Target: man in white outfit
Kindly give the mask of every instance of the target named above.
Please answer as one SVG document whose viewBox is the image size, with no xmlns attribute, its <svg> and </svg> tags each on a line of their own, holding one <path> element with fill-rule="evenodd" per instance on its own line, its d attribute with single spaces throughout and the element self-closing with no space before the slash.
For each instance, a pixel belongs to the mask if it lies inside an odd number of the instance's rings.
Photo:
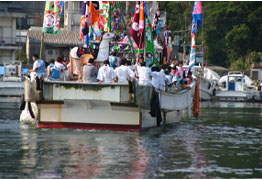
<svg viewBox="0 0 262 180">
<path fill-rule="evenodd" d="M 126 67 L 126 60 L 124 59 L 122 60 L 121 61 L 121 65 L 114 70 L 116 75 L 118 79 L 118 83 L 126 83 L 126 84 L 128 83 L 128 79 L 132 80 L 133 78 L 134 80 L 134 72 L 131 70 L 130 69 L 127 65 Z"/>
<path fill-rule="evenodd" d="M 105 64 L 101 67 L 100 67 L 98 72 L 97 79 L 100 81 L 97 83 L 101 84 L 102 82 L 105 83 L 112 83 L 114 81 L 115 83 L 116 79 L 116 76 L 114 72 L 114 69 L 113 68 L 109 66 L 109 60 L 105 60 L 104 63 Z"/>
<path fill-rule="evenodd" d="M 166 79 L 165 74 L 163 68 L 159 73 L 159 68 L 157 67 L 152 67 L 152 74 L 151 72 L 152 78 L 152 82 L 151 80 L 152 85 L 155 89 L 159 89 L 165 91 L 165 87 Z"/>
<path fill-rule="evenodd" d="M 151 79 L 150 81 L 151 76 L 151 72 L 150 68 L 146 67 L 146 63 L 144 61 L 143 63 L 142 61 L 141 66 L 137 66 L 137 70 L 138 78 L 137 76 L 138 80 L 138 84 L 141 86 L 151 86 Z"/>
</svg>

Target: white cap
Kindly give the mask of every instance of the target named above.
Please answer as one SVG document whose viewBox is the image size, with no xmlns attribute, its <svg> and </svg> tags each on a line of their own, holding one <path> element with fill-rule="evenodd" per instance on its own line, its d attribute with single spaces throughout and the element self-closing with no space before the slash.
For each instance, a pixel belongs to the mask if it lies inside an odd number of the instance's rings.
<svg viewBox="0 0 262 180">
<path fill-rule="evenodd" d="M 80 59 L 77 55 L 77 53 L 78 47 L 74 47 L 70 52 L 71 57 L 75 58 L 76 59 Z"/>
</svg>

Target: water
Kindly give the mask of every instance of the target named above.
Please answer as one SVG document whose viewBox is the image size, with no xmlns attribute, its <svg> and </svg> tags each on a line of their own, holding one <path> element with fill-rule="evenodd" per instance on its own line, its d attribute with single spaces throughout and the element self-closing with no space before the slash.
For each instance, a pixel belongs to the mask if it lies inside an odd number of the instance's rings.
<svg viewBox="0 0 262 180">
<path fill-rule="evenodd" d="M 222 103 L 217 104 L 207 103 L 201 103 L 201 114 L 199 119 L 183 119 L 181 123 L 163 128 L 154 128 L 147 131 L 139 132 L 90 131 L 84 130 L 58 129 L 37 129 L 33 127 L 20 124 L 19 119 L 20 112 L 17 108 L 19 104 L 13 103 L 2 103 L 0 106 L 0 178 L 81 178 L 103 178 L 107 179 L 118 178 L 192 178 L 196 179 L 201 178 L 262 178 L 262 109 L 260 104 Z"/>
</svg>

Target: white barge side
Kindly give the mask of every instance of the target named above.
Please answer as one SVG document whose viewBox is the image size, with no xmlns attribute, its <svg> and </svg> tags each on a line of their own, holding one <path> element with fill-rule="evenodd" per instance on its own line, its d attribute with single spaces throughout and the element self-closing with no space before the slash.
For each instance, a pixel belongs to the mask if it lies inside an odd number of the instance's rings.
<svg viewBox="0 0 262 180">
<path fill-rule="evenodd" d="M 65 128 L 90 129 L 129 130 L 127 131 L 137 130 L 154 127 L 157 127 L 157 122 L 156 117 L 151 117 L 150 112 L 150 101 L 153 88 L 150 86 L 136 86 L 134 93 L 130 92 L 129 84 L 118 84 L 114 83 L 110 84 L 86 83 L 67 81 L 43 81 L 40 98 L 36 101 L 39 111 L 37 127 L 42 128 Z M 164 100 L 165 93 L 160 93 L 160 107 L 165 105 L 165 109 L 161 109 L 162 113 L 162 120 L 161 124 L 177 123 L 180 119 L 181 110 L 186 109 L 191 113 L 192 99 L 195 85 L 194 87 L 194 83 L 191 89 L 186 89 L 181 93 L 173 93 L 171 101 L 170 97 L 168 102 Z M 166 103 L 170 103 L 169 107 Z M 25 91 L 27 94 L 29 91 Z M 178 99 L 176 100 L 176 95 Z"/>
</svg>

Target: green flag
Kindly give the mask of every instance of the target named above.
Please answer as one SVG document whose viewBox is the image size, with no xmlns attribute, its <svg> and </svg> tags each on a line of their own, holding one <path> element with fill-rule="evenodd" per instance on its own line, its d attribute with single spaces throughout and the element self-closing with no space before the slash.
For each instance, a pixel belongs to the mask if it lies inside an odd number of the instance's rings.
<svg viewBox="0 0 262 180">
<path fill-rule="evenodd" d="M 145 48 L 146 52 L 146 65 L 148 66 L 152 64 L 155 64 L 158 68 L 159 64 L 156 58 L 154 50 L 153 36 L 151 28 L 150 22 L 148 18 L 146 18 L 146 23 L 147 21 L 146 28 L 146 50 Z"/>
<path fill-rule="evenodd" d="M 46 1 L 44 16 L 42 32 L 43 33 L 58 34 L 59 32 L 61 16 L 62 16 L 64 4 L 64 1 Z"/>
</svg>

